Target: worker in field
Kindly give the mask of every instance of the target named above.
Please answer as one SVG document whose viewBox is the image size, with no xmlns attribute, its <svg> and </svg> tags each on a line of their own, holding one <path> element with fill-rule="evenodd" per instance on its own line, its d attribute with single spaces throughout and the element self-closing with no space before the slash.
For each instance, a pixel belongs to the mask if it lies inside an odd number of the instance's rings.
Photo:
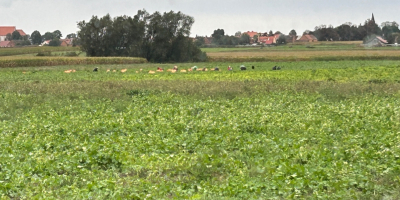
<svg viewBox="0 0 400 200">
<path fill-rule="evenodd" d="M 232 67 L 230 66 L 228 66 L 228 71 L 232 71 Z"/>
</svg>

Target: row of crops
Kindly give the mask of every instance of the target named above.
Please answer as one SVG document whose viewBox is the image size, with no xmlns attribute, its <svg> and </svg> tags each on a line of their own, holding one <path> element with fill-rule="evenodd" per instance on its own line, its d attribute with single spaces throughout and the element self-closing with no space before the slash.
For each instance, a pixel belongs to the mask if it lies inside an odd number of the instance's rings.
<svg viewBox="0 0 400 200">
<path fill-rule="evenodd" d="M 143 58 L 121 57 L 62 57 L 28 57 L 24 58 L 24 57 L 19 58 L 12 57 L 0 58 L 0 68 L 22 67 L 46 66 L 72 65 L 82 65 L 105 64 L 130 64 L 143 63 L 148 62 Z"/>
</svg>

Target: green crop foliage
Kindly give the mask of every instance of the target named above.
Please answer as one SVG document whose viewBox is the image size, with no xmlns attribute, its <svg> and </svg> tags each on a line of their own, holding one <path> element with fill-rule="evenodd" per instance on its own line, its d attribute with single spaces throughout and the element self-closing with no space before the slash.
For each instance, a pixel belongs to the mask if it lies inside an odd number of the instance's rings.
<svg viewBox="0 0 400 200">
<path fill-rule="evenodd" d="M 99 66 L 99 72 L 91 72 L 96 65 L 65 65 L 54 67 L 36 67 L 0 68 L 0 199 L 400 199 L 400 193 L 400 61 L 359 61 L 310 61 L 277 63 L 283 70 L 273 71 L 274 62 L 155 64 L 148 63 L 105 65 Z M 159 66 L 168 69 L 175 65 L 184 70 L 194 65 L 207 68 L 220 67 L 222 72 L 204 71 L 148 74 Z M 238 71 L 241 64 L 248 66 L 247 71 Z M 75 69 L 76 73 L 63 73 L 69 69 Z M 228 65 L 234 67 L 233 71 L 225 70 Z M 119 71 L 127 68 L 125 74 Z"/>
<path fill-rule="evenodd" d="M 42 47 L 30 47 L 10 48 L 0 48 L 0 57 L 3 56 L 10 56 L 28 54 L 35 54 L 43 52 L 51 52 L 70 51 L 79 51 L 79 47 L 54 47 L 44 46 Z"/>
<path fill-rule="evenodd" d="M 144 58 L 124 57 L 5 57 L 0 59 L 0 68 L 23 67 L 46 66 L 72 65 L 86 65 L 101 64 L 99 65 L 108 64 L 128 64 L 143 63 L 148 62 Z"/>
</svg>

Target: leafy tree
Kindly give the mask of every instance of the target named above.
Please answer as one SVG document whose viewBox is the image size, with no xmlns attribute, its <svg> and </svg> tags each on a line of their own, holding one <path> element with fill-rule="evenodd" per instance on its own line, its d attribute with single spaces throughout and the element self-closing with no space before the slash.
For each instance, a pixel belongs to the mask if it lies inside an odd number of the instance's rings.
<svg viewBox="0 0 400 200">
<path fill-rule="evenodd" d="M 274 31 L 270 30 L 268 36 L 274 36 L 273 32 Z"/>
<path fill-rule="evenodd" d="M 74 39 L 78 36 L 74 33 L 70 33 L 72 34 L 68 34 L 66 37 L 69 39 L 73 38 Z"/>
<path fill-rule="evenodd" d="M 12 40 L 22 40 L 23 39 L 19 32 L 18 31 L 14 31 L 12 34 Z"/>
<path fill-rule="evenodd" d="M 220 39 L 221 37 L 225 35 L 224 29 L 218 29 L 213 31 L 215 32 L 212 34 L 212 37 L 216 39 Z"/>
<path fill-rule="evenodd" d="M 238 45 L 239 43 L 240 38 L 234 36 L 230 36 L 226 35 L 224 36 L 220 39 L 221 41 L 221 45 L 228 45 L 226 46 L 233 45 Z"/>
<path fill-rule="evenodd" d="M 239 31 L 235 33 L 236 38 L 237 37 L 240 37 L 242 33 Z"/>
<path fill-rule="evenodd" d="M 400 33 L 392 33 L 391 38 L 392 38 L 391 43 L 395 43 L 399 44 L 400 42 Z"/>
<path fill-rule="evenodd" d="M 367 32 L 367 35 L 375 34 L 377 35 L 381 35 L 382 33 L 382 31 L 380 27 L 376 24 L 374 20 L 366 20 L 364 24 L 364 26 Z"/>
<path fill-rule="evenodd" d="M 50 40 L 54 39 L 54 34 L 50 32 L 47 32 L 43 35 L 42 36 L 43 40 Z"/>
<path fill-rule="evenodd" d="M 346 24 L 343 24 L 335 28 L 335 30 L 338 34 L 339 36 L 339 40 L 346 41 L 350 41 L 354 39 L 354 32 L 353 34 L 352 29 L 350 25 Z"/>
<path fill-rule="evenodd" d="M 22 35 L 22 40 L 27 41 L 29 41 L 30 35 L 24 35 L 23 37 Z"/>
<path fill-rule="evenodd" d="M 244 33 L 240 38 L 240 44 L 249 44 L 250 42 L 250 36 L 248 34 Z"/>
<path fill-rule="evenodd" d="M 195 41 L 195 45 L 198 47 L 200 47 L 204 45 L 205 45 L 205 41 L 204 37 L 197 37 Z"/>
<path fill-rule="evenodd" d="M 41 44 L 42 40 L 42 37 L 39 31 L 35 30 L 36 31 L 32 32 L 31 37 L 32 43 L 35 44 Z"/>
<path fill-rule="evenodd" d="M 172 11 L 164 13 L 156 12 L 151 15 L 144 10 L 139 10 L 137 14 L 133 17 L 127 16 L 123 16 L 112 18 L 108 14 L 100 19 L 96 15 L 88 22 L 84 21 L 78 22 L 79 31 L 77 37 L 82 50 L 86 52 L 87 56 L 130 56 L 143 57 L 152 62 L 168 62 L 177 61 L 181 62 L 192 61 L 199 59 L 206 59 L 206 57 L 189 37 L 191 27 L 194 22 L 193 18 L 180 12 L 176 13 Z"/>
<path fill-rule="evenodd" d="M 79 46 L 81 46 L 81 42 L 80 38 L 76 37 L 78 38 L 74 38 L 72 42 L 72 46 L 74 47 Z"/>
<path fill-rule="evenodd" d="M 213 41 L 211 41 L 215 44 L 220 45 L 224 42 L 221 41 L 221 38 L 225 36 L 225 34 L 224 29 L 216 29 L 218 30 L 214 30 L 213 34 L 211 35 L 213 39 Z"/>
<path fill-rule="evenodd" d="M 295 30 L 294 29 L 289 32 L 289 36 L 297 36 L 297 34 Z"/>
<path fill-rule="evenodd" d="M 53 38 L 56 39 L 60 39 L 62 36 L 61 32 L 59 30 L 55 30 L 53 33 Z"/>
<path fill-rule="evenodd" d="M 15 42 L 16 46 L 26 46 L 31 45 L 31 42 L 28 40 L 20 40 Z"/>
<path fill-rule="evenodd" d="M 60 46 L 61 43 L 59 39 L 55 38 L 57 39 L 54 39 L 49 42 L 49 46 Z"/>
<path fill-rule="evenodd" d="M 382 23 L 382 30 L 383 36 L 387 39 L 389 43 L 395 43 L 396 38 L 396 34 L 394 33 L 400 33 L 399 26 L 400 25 L 396 22 L 386 22 Z"/>
<path fill-rule="evenodd" d="M 336 32 L 332 26 L 327 27 L 326 25 L 322 25 L 315 27 L 314 35 L 318 38 L 318 40 L 322 41 L 326 40 L 327 41 L 331 41 L 331 40 L 335 41 L 339 40 L 339 36 L 337 32 Z"/>
<path fill-rule="evenodd" d="M 9 33 L 7 34 L 6 35 L 5 41 L 6 40 L 7 41 L 11 41 L 12 39 L 12 35 L 13 34 Z"/>
<path fill-rule="evenodd" d="M 277 45 L 285 45 L 287 43 L 286 40 L 286 36 L 282 34 L 281 34 L 277 40 L 277 42 L 276 40 Z"/>
<path fill-rule="evenodd" d="M 258 41 L 258 35 L 255 35 L 253 38 L 254 42 L 257 43 Z"/>
</svg>

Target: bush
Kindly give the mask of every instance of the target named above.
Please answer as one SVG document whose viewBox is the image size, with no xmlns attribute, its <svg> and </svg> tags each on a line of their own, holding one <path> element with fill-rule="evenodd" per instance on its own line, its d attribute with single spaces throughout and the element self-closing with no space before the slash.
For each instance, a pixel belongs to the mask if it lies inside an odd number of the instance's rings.
<svg viewBox="0 0 400 200">
<path fill-rule="evenodd" d="M 54 39 L 49 42 L 49 46 L 60 46 L 61 42 L 60 43 L 59 39 Z"/>
</svg>

